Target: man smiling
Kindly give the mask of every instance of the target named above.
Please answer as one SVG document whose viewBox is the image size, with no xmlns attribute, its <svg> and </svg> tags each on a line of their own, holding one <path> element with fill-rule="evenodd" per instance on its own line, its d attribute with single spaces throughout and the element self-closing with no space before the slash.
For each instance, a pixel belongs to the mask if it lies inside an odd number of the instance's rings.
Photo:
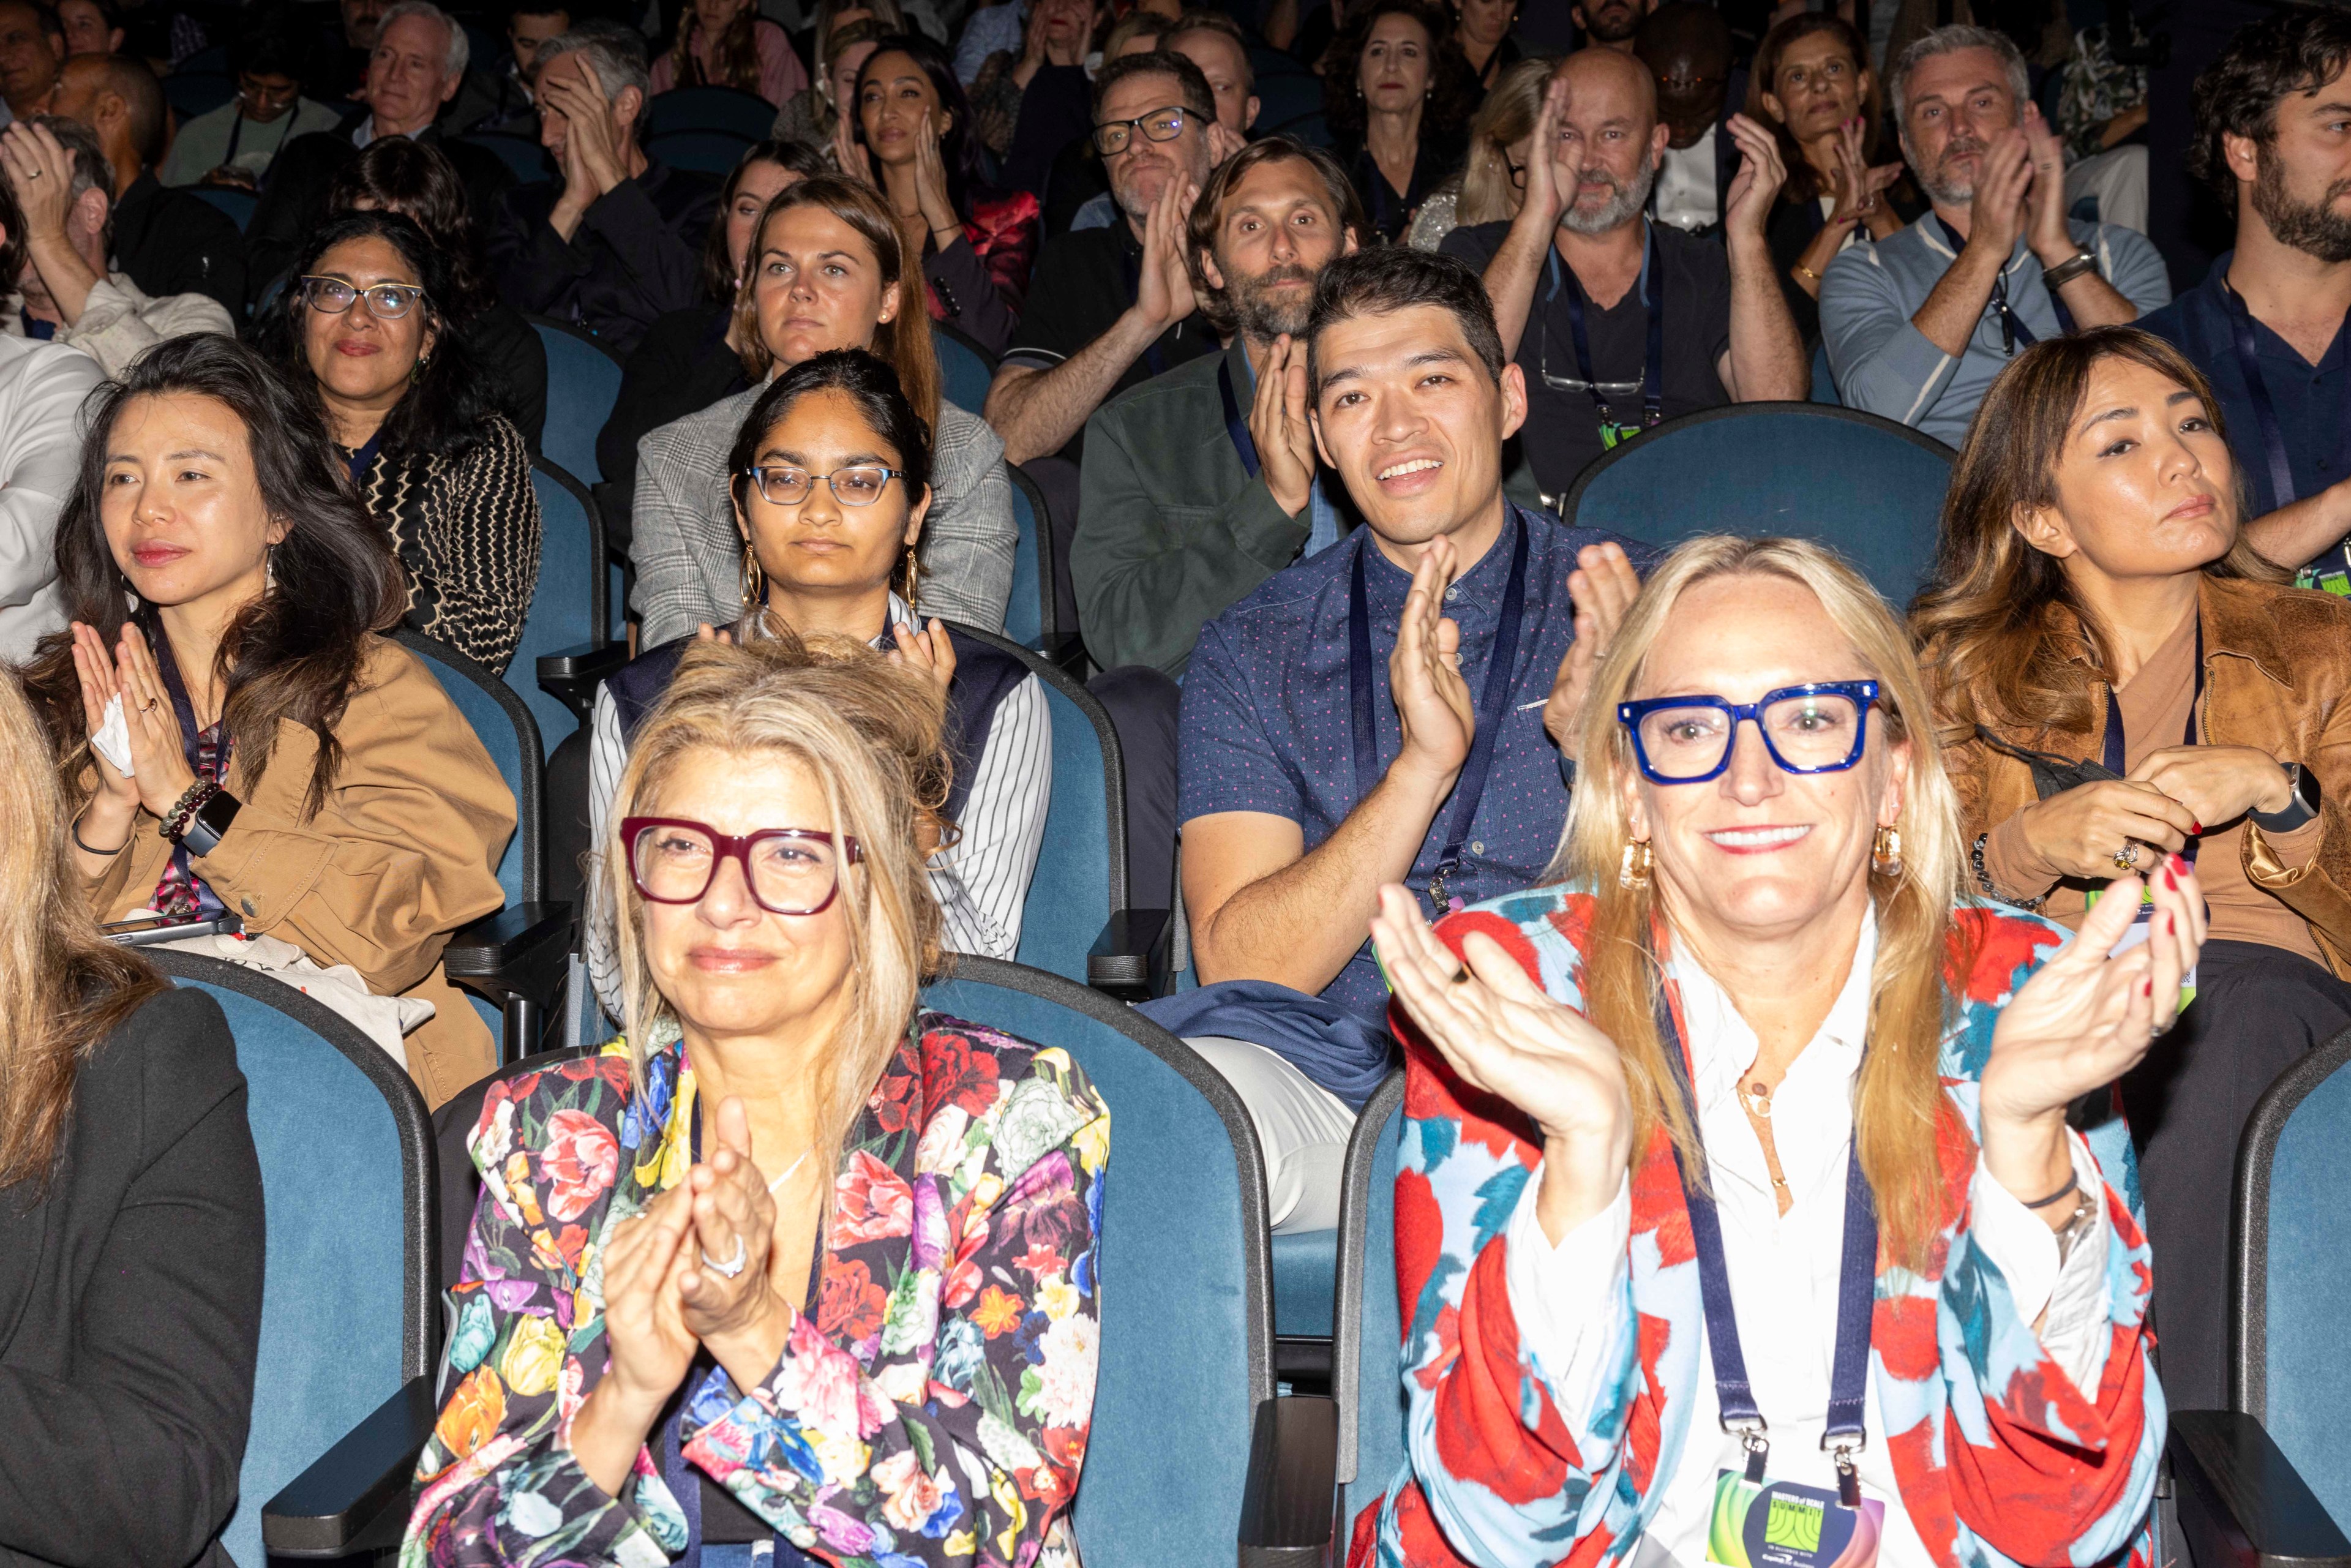
<svg viewBox="0 0 2351 1568">
<path fill-rule="evenodd" d="M 1202 988 L 1147 1005 L 1152 1017 L 1190 1039 L 1249 1103 L 1268 1158 L 1276 1229 L 1299 1231 L 1335 1223 L 1339 1171 L 1352 1119 L 1388 1067 L 1384 987 L 1364 936 L 1380 884 L 1401 881 L 1437 911 L 1532 884 L 1551 858 L 1566 809 L 1571 771 L 1561 756 L 1594 659 L 1638 588 L 1622 541 L 1523 510 L 1504 497 L 1502 444 L 1526 417 L 1524 375 L 1506 360 L 1479 276 L 1458 259 L 1384 246 L 1339 257 L 1322 270 L 1303 337 L 1311 434 L 1365 522 L 1343 541 L 1274 577 L 1204 628 L 1186 676 L 1179 731 L 1184 891 Z"/>
</svg>

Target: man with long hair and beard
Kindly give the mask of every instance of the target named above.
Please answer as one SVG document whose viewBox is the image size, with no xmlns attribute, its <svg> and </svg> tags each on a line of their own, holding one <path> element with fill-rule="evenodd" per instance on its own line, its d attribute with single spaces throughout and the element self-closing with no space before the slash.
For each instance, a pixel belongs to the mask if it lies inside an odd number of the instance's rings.
<svg viewBox="0 0 2351 1568">
<path fill-rule="evenodd" d="M 2195 82 L 2190 169 L 2235 206 L 2236 245 L 2217 259 L 2205 281 L 2140 323 L 2179 348 L 2212 382 L 2239 470 L 2249 488 L 2246 538 L 2264 557 L 2301 572 L 2301 585 L 2351 595 L 2351 446 L 2344 423 L 2351 414 L 2351 334 L 2341 330 L 2351 309 L 2351 150 L 2341 131 L 2351 115 L 2351 16 L 2329 8 L 2294 8 L 2238 30 L 2222 55 Z"/>
</svg>

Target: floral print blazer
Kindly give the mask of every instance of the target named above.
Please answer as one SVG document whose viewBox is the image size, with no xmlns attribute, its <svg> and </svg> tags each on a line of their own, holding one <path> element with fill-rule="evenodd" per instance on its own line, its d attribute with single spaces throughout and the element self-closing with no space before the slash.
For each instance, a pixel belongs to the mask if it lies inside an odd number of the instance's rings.
<svg viewBox="0 0 2351 1568">
<path fill-rule="evenodd" d="M 1087 1441 L 1099 1341 L 1096 1260 L 1109 1134 L 1108 1109 L 1067 1054 L 941 1015 L 919 1014 L 847 1140 L 837 1175 L 816 1318 L 797 1321 L 774 1372 L 747 1391 L 717 1367 L 689 1389 L 681 1425 L 684 1456 L 799 1547 L 840 1568 L 1049 1568 L 1066 1554 L 1066 1516 Z M 690 1165 L 695 1078 L 674 1036 L 649 1057 L 642 1098 L 632 1092 L 626 1045 L 492 1085 L 469 1145 L 485 1184 L 452 1301 L 455 1320 L 444 1381 L 456 1380 L 418 1469 L 422 1490 L 400 1559 L 403 1568 L 481 1564 L 664 1565 L 687 1546 L 685 1517 L 645 1451 L 618 1499 L 591 1482 L 568 1448 L 568 1424 L 610 1364 L 602 1322 L 601 1258 L 611 1228 L 683 1178 Z"/>
<path fill-rule="evenodd" d="M 1668 1140 L 1661 1132 L 1633 1166 L 1628 1289 L 1612 1307 L 1613 1394 L 1577 1412 L 1520 1344 L 1505 1277 L 1506 1224 L 1541 1154 L 1524 1114 L 1463 1086 L 1397 1012 L 1408 1060 L 1395 1211 L 1409 1466 L 1353 1523 L 1352 1568 L 1533 1568 L 1558 1563 L 1593 1568 L 1629 1563 L 1678 1465 L 1702 1359 L 1703 1311 L 1688 1213 Z M 2105 1173 L 2111 1337 L 2098 1388 L 2078 1391 L 2018 1315 L 1998 1268 L 1971 1244 L 1965 1199 L 1977 1162 L 1978 1088 L 1999 1013 L 2034 970 L 2071 938 L 2053 924 L 2011 909 L 1965 904 L 1954 917 L 1954 1019 L 1942 1045 L 1943 1113 L 1934 1136 L 1951 1201 L 1927 1272 L 1879 1257 L 1869 1368 L 1886 1446 L 1911 1523 L 1941 1568 L 2147 1568 L 2152 1560 L 2149 1516 L 2167 1415 L 2148 1355 L 2149 1247 L 2133 1216 L 2136 1176 L 2118 1117 L 2087 1136 Z M 1554 998 L 1576 1007 L 1593 902 L 1587 891 L 1557 886 L 1489 901 L 1447 917 L 1437 933 L 1457 953 L 1471 930 L 1490 936 Z"/>
</svg>

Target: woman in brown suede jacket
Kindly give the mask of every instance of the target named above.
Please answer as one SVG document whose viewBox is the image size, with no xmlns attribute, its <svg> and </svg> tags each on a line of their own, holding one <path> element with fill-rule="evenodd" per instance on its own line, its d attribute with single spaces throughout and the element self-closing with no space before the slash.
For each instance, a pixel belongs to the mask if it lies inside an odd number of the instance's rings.
<svg viewBox="0 0 2351 1568">
<path fill-rule="evenodd" d="M 2230 1187 L 2238 1140 L 2251 1108 L 2279 1072 L 2351 1020 L 2351 603 L 2294 588 L 2241 538 L 2241 497 L 2215 401 L 2200 374 L 2169 345 L 2138 329 L 2116 326 L 2043 341 L 2018 355 L 1987 394 L 1946 495 L 1937 579 L 1913 613 L 1980 892 L 2078 927 L 2088 890 L 2126 869 L 2159 876 L 2192 858 L 2211 914 L 2190 1004 L 2121 1089 L 2141 1154 L 2166 1391 L 2175 1407 L 2219 1407 L 2224 1399 Z"/>
<path fill-rule="evenodd" d="M 403 599 L 396 559 L 340 474 L 321 421 L 254 352 L 222 336 L 198 335 L 158 345 L 96 402 L 78 484 L 59 519 L 59 592 L 72 629 L 46 638 L 23 677 L 51 739 L 73 821 L 73 852 L 94 912 L 106 921 L 149 910 L 188 919 L 235 914 L 247 932 L 279 936 L 321 966 L 351 965 L 373 993 L 428 998 L 436 1013 L 402 1041 L 412 1076 L 435 1105 L 494 1067 L 490 1033 L 440 967 L 449 934 L 503 904 L 495 867 L 517 823 L 514 798 L 462 715 L 415 656 L 374 633 L 400 618 Z M 119 696 L 131 768 L 121 771 L 93 741 Z"/>
</svg>

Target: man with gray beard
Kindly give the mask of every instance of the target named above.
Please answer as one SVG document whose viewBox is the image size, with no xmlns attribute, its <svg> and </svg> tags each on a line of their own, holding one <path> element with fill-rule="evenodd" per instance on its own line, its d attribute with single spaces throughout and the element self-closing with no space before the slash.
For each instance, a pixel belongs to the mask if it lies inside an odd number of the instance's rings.
<svg viewBox="0 0 2351 1568">
<path fill-rule="evenodd" d="M 1742 113 L 1724 122 L 1742 155 L 1724 204 L 1721 238 L 1696 237 L 1643 215 L 1670 131 L 1658 119 L 1656 82 L 1635 56 L 1597 47 L 1569 56 L 1554 71 L 1534 129 L 1522 205 L 1514 219 L 1453 230 L 1439 248 L 1481 269 L 1505 350 L 1525 373 L 1529 408 L 1520 441 L 1541 493 L 1554 505 L 1593 459 L 1667 419 L 1729 402 L 1803 399 L 1810 383 L 1800 339 L 1776 279 L 1765 236 L 1766 217 L 1786 175 L 1771 134 Z"/>
<path fill-rule="evenodd" d="M 2143 235 L 2116 225 L 2070 220 L 2066 211 L 2062 145 L 2030 99 L 2026 65 L 2015 45 L 1998 31 L 1958 24 L 1927 33 L 1904 50 L 1889 78 L 1903 153 L 1933 207 L 1916 223 L 1874 245 L 1855 245 L 1833 260 L 1823 276 L 1819 296 L 1822 333 L 1837 389 L 1845 403 L 1904 423 L 1956 447 L 1962 443 L 1986 389 L 2019 350 L 2043 338 L 2093 326 L 2128 323 L 2169 301 L 2169 280 L 2159 255 Z"/>
<path fill-rule="evenodd" d="M 2194 86 L 2190 170 L 2235 206 L 2236 246 L 2215 261 L 2208 278 L 2141 323 L 2179 348 L 2208 376 L 2223 413 L 2231 450 L 2251 497 L 2247 538 L 2264 556 L 2302 572 L 2301 585 L 2351 596 L 2351 16 L 2337 9 L 2294 9 L 2241 28 Z"/>
</svg>

